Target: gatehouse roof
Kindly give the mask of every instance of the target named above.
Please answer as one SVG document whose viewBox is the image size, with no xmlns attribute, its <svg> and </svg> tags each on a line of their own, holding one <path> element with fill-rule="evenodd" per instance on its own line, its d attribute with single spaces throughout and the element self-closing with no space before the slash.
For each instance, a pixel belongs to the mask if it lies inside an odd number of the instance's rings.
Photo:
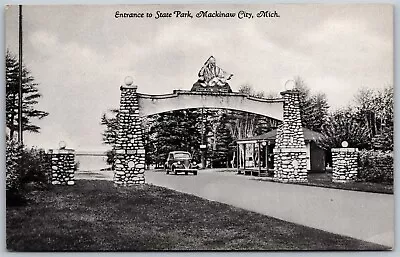
<svg viewBox="0 0 400 257">
<path fill-rule="evenodd" d="M 237 142 L 246 141 L 266 141 L 275 142 L 277 131 L 276 129 L 266 133 L 252 137 L 240 139 L 237 140 Z M 303 127 L 304 128 L 302 128 L 305 141 L 316 141 L 321 138 L 322 138 L 322 134 L 318 132 L 314 131 L 311 130 Z"/>
</svg>

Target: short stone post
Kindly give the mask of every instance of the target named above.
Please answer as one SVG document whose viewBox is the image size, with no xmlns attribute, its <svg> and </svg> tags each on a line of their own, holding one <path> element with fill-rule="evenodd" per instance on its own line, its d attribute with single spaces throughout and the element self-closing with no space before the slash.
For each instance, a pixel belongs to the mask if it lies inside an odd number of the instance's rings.
<svg viewBox="0 0 400 257">
<path fill-rule="evenodd" d="M 51 149 L 48 151 L 48 155 L 51 169 L 50 180 L 53 185 L 75 185 L 74 179 L 75 180 L 74 176 L 75 162 L 75 151 L 72 149 L 68 149 L 62 148 L 60 149 L 54 149 L 56 150 Z"/>
<path fill-rule="evenodd" d="M 284 100 L 283 113 L 283 121 L 279 128 L 278 126 L 274 151 L 274 180 L 282 182 L 307 182 L 307 157 L 303 131 L 302 129 L 299 103 L 299 91 L 295 89 L 281 92 Z"/>
<path fill-rule="evenodd" d="M 342 183 L 353 181 L 356 179 L 358 171 L 358 148 L 331 148 L 332 156 L 332 163 L 333 169 L 332 180 L 333 182 Z"/>
<path fill-rule="evenodd" d="M 139 106 L 138 101 L 137 86 L 132 84 L 133 82 L 129 76 L 125 81 L 125 85 L 120 87 L 121 93 L 119 114 L 118 115 L 118 132 L 115 147 L 115 164 L 114 183 L 120 185 L 144 184 L 145 180 L 144 174 L 145 162 L 145 151 L 142 136 L 141 119 L 139 116 Z"/>
</svg>

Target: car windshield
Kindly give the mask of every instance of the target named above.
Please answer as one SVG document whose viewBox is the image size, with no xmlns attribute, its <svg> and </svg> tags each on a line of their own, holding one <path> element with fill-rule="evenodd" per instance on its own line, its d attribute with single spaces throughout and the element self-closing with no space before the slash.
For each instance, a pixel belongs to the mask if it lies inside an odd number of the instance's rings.
<svg viewBox="0 0 400 257">
<path fill-rule="evenodd" d="M 175 158 L 180 159 L 185 159 L 190 158 L 190 154 L 188 153 L 175 153 L 174 156 Z"/>
</svg>

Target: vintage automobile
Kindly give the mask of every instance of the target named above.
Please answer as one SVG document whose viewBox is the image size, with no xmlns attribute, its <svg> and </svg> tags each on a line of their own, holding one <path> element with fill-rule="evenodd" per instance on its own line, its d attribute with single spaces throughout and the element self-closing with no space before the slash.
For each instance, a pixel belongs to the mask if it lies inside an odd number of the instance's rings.
<svg viewBox="0 0 400 257">
<path fill-rule="evenodd" d="M 190 153 L 185 151 L 172 151 L 174 152 L 170 152 L 164 166 L 167 174 L 170 172 L 175 173 L 173 174 L 178 174 L 178 172 L 185 172 L 186 176 L 189 172 L 192 173 L 197 176 L 198 167 L 197 163 L 194 161 L 192 161 L 192 157 Z"/>
</svg>

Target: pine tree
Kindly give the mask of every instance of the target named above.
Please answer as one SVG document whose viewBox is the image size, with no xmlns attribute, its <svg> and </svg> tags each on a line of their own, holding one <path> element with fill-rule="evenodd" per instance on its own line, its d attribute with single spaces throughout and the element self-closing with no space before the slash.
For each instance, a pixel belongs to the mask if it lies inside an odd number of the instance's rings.
<svg viewBox="0 0 400 257">
<path fill-rule="evenodd" d="M 225 163 L 225 167 L 229 167 L 229 158 L 232 154 L 233 149 L 232 144 L 234 139 L 233 138 L 229 129 L 227 125 L 227 115 L 223 114 L 220 118 L 218 125 L 216 129 L 216 148 L 214 152 L 213 151 L 214 162 L 216 162 L 221 164 Z"/>
<path fill-rule="evenodd" d="M 6 55 L 6 125 L 9 130 L 9 134 L 10 138 L 14 138 L 16 132 L 19 128 L 18 120 L 19 104 L 19 63 L 16 57 L 11 52 L 7 50 Z M 38 100 L 41 96 L 38 89 L 38 85 L 28 69 L 23 66 L 22 75 L 22 91 L 23 95 L 22 104 L 23 102 L 22 111 L 22 121 L 23 131 L 35 132 L 36 133 L 40 132 L 40 127 L 32 123 L 32 119 L 36 118 L 41 119 L 47 116 L 50 113 L 35 109 L 35 106 L 38 102 Z"/>
<path fill-rule="evenodd" d="M 199 148 L 201 141 L 201 115 L 199 110 L 186 109 L 184 110 L 179 110 L 155 115 L 150 126 L 149 135 L 149 144 L 153 144 L 151 150 L 153 155 L 157 162 L 161 163 L 166 160 L 168 153 L 172 151 L 188 151 L 193 155 L 194 159 L 198 160 L 200 155 Z"/>
</svg>

